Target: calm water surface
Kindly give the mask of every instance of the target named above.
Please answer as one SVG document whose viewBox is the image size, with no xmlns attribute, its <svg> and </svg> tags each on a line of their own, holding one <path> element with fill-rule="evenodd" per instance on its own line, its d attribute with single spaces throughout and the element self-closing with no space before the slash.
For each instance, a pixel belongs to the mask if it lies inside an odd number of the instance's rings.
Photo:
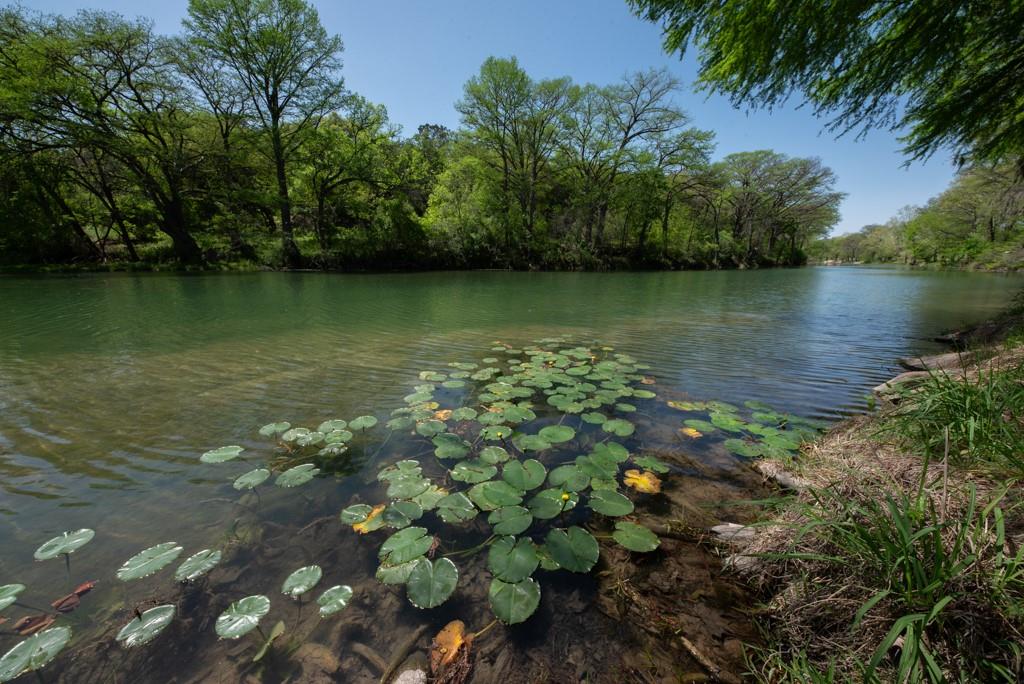
<svg viewBox="0 0 1024 684">
<path fill-rule="evenodd" d="M 234 496 L 230 473 L 198 464 L 199 453 L 224 444 L 258 445 L 257 428 L 273 419 L 314 426 L 324 419 L 372 413 L 384 419 L 418 381 L 417 373 L 459 360 L 479 360 L 497 339 L 516 346 L 556 334 L 611 345 L 651 365 L 659 388 L 728 401 L 762 400 L 783 411 L 830 419 L 862 409 L 868 388 L 891 376 L 897 356 L 940 349 L 930 339 L 943 330 L 995 314 L 1024 283 L 1021 277 L 864 267 L 736 272 L 612 274 L 438 273 L 405 275 L 257 274 L 245 275 L 107 275 L 0 278 L 0 582 L 62 582 L 63 565 L 32 563 L 32 550 L 65 528 L 92 527 L 99 532 L 90 552 L 75 556 L 76 572 L 107 577 L 120 561 L 151 543 L 173 538 L 191 552 L 221 535 L 233 514 L 229 503 L 200 503 Z M 327 504 L 343 504 L 361 485 L 365 476 L 347 479 Z"/>
</svg>

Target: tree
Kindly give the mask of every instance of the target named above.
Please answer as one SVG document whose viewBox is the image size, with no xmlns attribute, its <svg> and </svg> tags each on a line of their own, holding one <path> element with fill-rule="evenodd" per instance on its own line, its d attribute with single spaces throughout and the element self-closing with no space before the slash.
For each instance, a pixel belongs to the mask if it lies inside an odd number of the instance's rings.
<svg viewBox="0 0 1024 684">
<path fill-rule="evenodd" d="M 296 154 L 308 130 L 317 126 L 322 117 L 343 104 L 344 88 L 340 75 L 342 43 L 338 36 L 328 36 L 314 7 L 303 0 L 190 0 L 186 27 L 188 38 L 201 50 L 210 55 L 237 80 L 237 86 L 248 98 L 254 120 L 268 137 L 276 178 L 284 260 L 288 266 L 297 266 L 302 258 L 294 239 L 291 199 L 289 195 L 288 164 Z"/>
<path fill-rule="evenodd" d="M 1024 51 L 1024 3 L 965 0 L 891 2 L 884 0 L 861 0 L 823 3 L 818 0 L 790 0 L 779 3 L 689 0 L 628 0 L 638 16 L 662 25 L 666 50 L 681 53 L 692 44 L 700 50 L 699 83 L 713 92 L 728 94 L 736 105 L 778 105 L 795 91 L 809 98 L 819 113 L 833 117 L 830 127 L 841 132 L 879 126 L 905 129 L 905 151 L 914 158 L 924 158 L 944 148 L 954 148 L 961 159 L 1018 160 L 1024 159 Z"/>
</svg>

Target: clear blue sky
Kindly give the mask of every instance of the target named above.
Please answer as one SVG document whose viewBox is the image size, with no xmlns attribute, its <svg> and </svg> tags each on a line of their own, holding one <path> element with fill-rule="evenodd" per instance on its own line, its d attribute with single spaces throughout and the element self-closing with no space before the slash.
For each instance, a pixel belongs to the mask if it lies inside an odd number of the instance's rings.
<svg viewBox="0 0 1024 684">
<path fill-rule="evenodd" d="M 515 56 L 533 78 L 569 76 L 578 82 L 611 83 L 631 71 L 665 66 L 687 85 L 678 98 L 699 127 L 716 131 L 718 156 L 745 150 L 770 148 L 794 156 L 818 156 L 838 173 L 840 190 L 849 194 L 842 207 L 842 219 L 834 234 L 854 231 L 867 224 L 885 222 L 907 204 L 921 204 L 944 189 L 954 174 L 948 156 L 904 168 L 895 133 L 875 130 L 859 141 L 850 135 L 836 141 L 806 107 L 750 112 L 734 110 L 726 99 L 694 92 L 691 87 L 696 71 L 695 54 L 689 52 L 683 61 L 662 51 L 658 27 L 633 17 L 624 0 L 518 0 L 514 2 L 475 0 L 315 0 L 328 31 L 341 35 L 345 44 L 344 71 L 348 87 L 387 108 L 391 117 L 411 135 L 420 123 L 439 123 L 454 128 L 459 124 L 453 104 L 461 95 L 462 86 L 487 56 Z M 129 16 L 149 16 L 160 33 L 178 33 L 188 0 L 140 3 L 136 0 L 25 0 L 24 6 L 47 12 L 71 13 L 84 8 L 113 10 Z"/>
</svg>

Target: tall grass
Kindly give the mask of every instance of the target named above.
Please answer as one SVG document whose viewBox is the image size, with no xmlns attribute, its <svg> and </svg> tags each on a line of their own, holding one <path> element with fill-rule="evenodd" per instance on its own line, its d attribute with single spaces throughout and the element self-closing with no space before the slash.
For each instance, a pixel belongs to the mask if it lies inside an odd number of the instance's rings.
<svg viewBox="0 0 1024 684">
<path fill-rule="evenodd" d="M 939 372 L 931 374 L 924 383 L 900 392 L 898 407 L 882 422 L 882 431 L 901 437 L 909 449 L 937 460 L 949 455 L 950 462 L 963 467 L 989 467 L 1013 475 L 1024 475 L 1024 369 L 1018 368 L 1004 370 L 989 369 L 962 379 Z"/>
</svg>

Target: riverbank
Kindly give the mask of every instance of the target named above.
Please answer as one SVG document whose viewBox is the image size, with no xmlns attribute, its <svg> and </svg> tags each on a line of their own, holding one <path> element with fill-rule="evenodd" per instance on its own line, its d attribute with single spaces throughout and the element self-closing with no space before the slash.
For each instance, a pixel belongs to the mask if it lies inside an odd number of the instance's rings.
<svg viewBox="0 0 1024 684">
<path fill-rule="evenodd" d="M 885 681 L 1020 681 L 1024 674 L 1024 516 L 1021 512 L 1024 490 L 1019 481 L 1024 472 L 1024 338 L 1024 306 L 1019 303 L 1000 317 L 950 337 L 962 350 L 954 365 L 949 356 L 906 361 L 927 370 L 878 387 L 878 411 L 844 421 L 794 459 L 760 461 L 757 467 L 767 474 L 783 473 L 784 497 L 769 517 L 755 526 L 757 533 L 730 561 L 765 602 L 761 623 L 768 643 L 749 652 L 754 679 L 764 682 Z"/>
</svg>

